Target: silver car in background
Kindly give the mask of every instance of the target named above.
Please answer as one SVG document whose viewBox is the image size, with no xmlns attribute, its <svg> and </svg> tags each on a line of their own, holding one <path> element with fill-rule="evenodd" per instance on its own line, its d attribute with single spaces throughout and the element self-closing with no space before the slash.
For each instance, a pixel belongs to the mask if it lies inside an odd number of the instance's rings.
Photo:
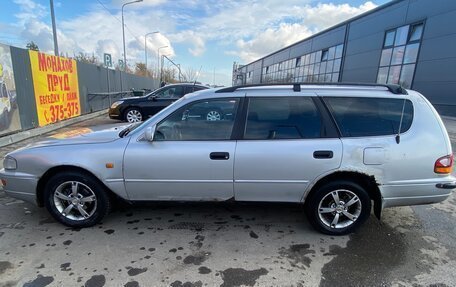
<svg viewBox="0 0 456 287">
<path fill-rule="evenodd" d="M 301 203 L 311 224 L 322 233 L 338 235 L 351 233 L 368 218 L 372 209 L 378 218 L 385 207 L 436 203 L 445 200 L 456 187 L 456 180 L 451 174 L 454 159 L 448 135 L 439 115 L 425 97 L 417 92 L 387 85 L 354 85 L 337 83 L 316 85 L 292 84 L 245 86 L 206 90 L 184 96 L 145 122 L 130 126 L 122 130 L 112 129 L 94 132 L 63 139 L 50 139 L 10 153 L 4 158 L 4 169 L 0 171 L 0 179 L 8 195 L 44 206 L 56 220 L 68 226 L 87 227 L 96 224 L 109 212 L 114 196 L 129 201 L 223 201 L 227 200 Z M 218 117 L 206 117 L 212 113 Z"/>
</svg>

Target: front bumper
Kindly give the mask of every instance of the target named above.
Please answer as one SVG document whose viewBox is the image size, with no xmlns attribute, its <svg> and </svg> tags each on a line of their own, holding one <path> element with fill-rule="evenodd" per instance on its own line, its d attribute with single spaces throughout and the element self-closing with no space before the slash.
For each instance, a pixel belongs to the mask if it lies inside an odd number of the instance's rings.
<svg viewBox="0 0 456 287">
<path fill-rule="evenodd" d="M 117 108 L 109 108 L 108 114 L 111 119 L 115 119 L 122 120 L 121 113 L 119 106 L 115 107 Z"/>
<path fill-rule="evenodd" d="M 8 196 L 26 201 L 37 205 L 37 196 L 36 194 L 38 182 L 38 178 L 31 175 L 17 172 L 5 171 L 3 168 L 0 172 L 0 178 L 3 184 L 3 189 Z"/>
</svg>

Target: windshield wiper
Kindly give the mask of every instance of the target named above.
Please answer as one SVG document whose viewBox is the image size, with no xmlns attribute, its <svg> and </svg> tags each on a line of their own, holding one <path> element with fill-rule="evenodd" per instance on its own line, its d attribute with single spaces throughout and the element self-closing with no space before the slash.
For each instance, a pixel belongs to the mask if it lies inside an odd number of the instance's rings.
<svg viewBox="0 0 456 287">
<path fill-rule="evenodd" d="M 119 136 L 120 137 L 122 138 L 123 137 L 127 135 L 131 130 L 131 127 L 135 124 L 133 124 L 120 131 Z"/>
<path fill-rule="evenodd" d="M 121 138 L 127 135 L 133 130 L 137 128 L 137 127 L 143 123 L 139 122 L 138 123 L 134 123 L 130 125 L 124 129 L 119 133 L 119 137 L 121 137 Z"/>
<path fill-rule="evenodd" d="M 119 137 L 121 138 L 125 136 L 129 131 L 129 127 L 126 128 L 119 132 Z"/>
</svg>

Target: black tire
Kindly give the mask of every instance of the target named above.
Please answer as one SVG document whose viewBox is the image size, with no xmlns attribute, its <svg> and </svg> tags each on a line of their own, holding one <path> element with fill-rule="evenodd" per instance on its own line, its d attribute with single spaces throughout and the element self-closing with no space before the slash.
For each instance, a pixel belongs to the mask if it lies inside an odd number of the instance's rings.
<svg viewBox="0 0 456 287">
<path fill-rule="evenodd" d="M 111 202 L 104 186 L 96 179 L 91 175 L 81 172 L 73 171 L 69 171 L 56 174 L 49 179 L 45 186 L 44 195 L 44 204 L 49 213 L 58 221 L 66 226 L 79 228 L 90 227 L 100 222 L 109 212 L 111 208 Z M 97 201 L 85 203 L 83 204 L 95 204 L 95 208 L 89 217 L 85 219 L 75 220 L 69 218 L 63 215 L 59 210 L 54 199 L 54 195 L 57 188 L 63 184 L 68 182 L 79 182 L 80 186 L 80 194 L 87 193 L 84 195 L 90 195 L 86 187 L 90 188 L 90 190 L 94 195 Z M 73 213 L 78 212 L 81 214 L 75 207 Z"/>
<path fill-rule="evenodd" d="M 128 113 L 134 111 L 138 113 L 141 117 L 141 122 L 144 121 L 144 115 L 140 109 L 135 107 L 131 107 L 133 108 L 129 108 L 125 110 L 123 116 L 123 120 L 126 122 L 133 123 L 135 122 L 130 122 L 127 117 Z"/>
<path fill-rule="evenodd" d="M 308 220 L 315 229 L 325 234 L 332 235 L 345 235 L 353 232 L 367 220 L 371 212 L 371 200 L 367 192 L 359 185 L 351 181 L 337 180 L 323 185 L 310 195 L 305 204 L 305 209 Z M 359 201 L 347 207 L 347 210 L 343 211 L 344 205 L 341 204 L 337 212 L 336 206 L 332 207 L 331 200 L 335 202 L 332 192 L 336 192 L 338 199 L 340 194 L 340 198 L 339 203 L 344 202 L 346 205 L 350 199 L 356 197 L 351 195 L 355 194 Z M 335 226 L 331 227 L 332 222 L 330 218 L 335 218 L 337 213 L 339 213 L 338 220 L 340 227 Z M 332 212 L 323 213 L 324 206 L 336 210 Z M 352 220 L 344 214 L 352 216 Z M 323 209 L 319 210 L 320 202 Z M 350 225 L 344 227 L 345 222 Z M 353 217 L 354 213 L 357 216 Z"/>
</svg>

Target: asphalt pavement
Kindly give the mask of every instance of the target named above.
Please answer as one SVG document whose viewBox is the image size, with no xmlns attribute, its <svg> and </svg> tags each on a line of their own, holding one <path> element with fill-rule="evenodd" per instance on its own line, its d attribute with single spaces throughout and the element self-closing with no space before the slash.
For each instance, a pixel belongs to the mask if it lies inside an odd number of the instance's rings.
<svg viewBox="0 0 456 287">
<path fill-rule="evenodd" d="M 456 286 L 456 224 L 456 198 L 454 194 L 442 204 L 385 209 L 380 222 L 373 215 L 359 231 L 348 236 L 333 237 L 320 234 L 311 228 L 300 205 L 286 204 L 204 203 L 183 203 L 127 205 L 120 205 L 98 225 L 87 229 L 66 228 L 51 218 L 45 210 L 9 197 L 0 191 L 0 286 L 170 286 L 174 287 L 223 286 L 401 286 Z M 95 125 L 112 125 L 112 121 L 103 116 L 59 131 L 63 132 Z M 456 140 L 456 118 L 444 118 L 445 123 L 451 136 L 454 150 Z M 0 149 L 1 157 L 9 151 L 40 139 L 35 138 Z"/>
</svg>

